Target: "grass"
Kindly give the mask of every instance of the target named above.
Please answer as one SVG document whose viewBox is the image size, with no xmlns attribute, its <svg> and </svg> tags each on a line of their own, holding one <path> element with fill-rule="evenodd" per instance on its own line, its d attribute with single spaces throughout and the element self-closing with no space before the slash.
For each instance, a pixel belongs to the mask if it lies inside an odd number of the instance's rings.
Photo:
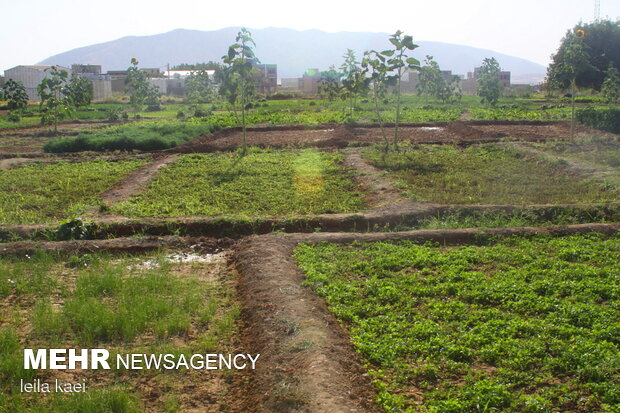
<svg viewBox="0 0 620 413">
<path fill-rule="evenodd" d="M 31 224 L 64 219 L 82 213 L 89 207 L 98 205 L 100 201 L 99 194 L 109 189 L 122 179 L 126 174 L 145 164 L 146 160 L 114 161 L 92 161 L 71 163 L 67 162 L 32 164 L 0 172 L 0 224 Z"/>
<path fill-rule="evenodd" d="M 148 121 L 109 127 L 88 133 L 82 133 L 76 137 L 62 137 L 50 140 L 44 144 L 44 151 L 60 153 L 67 152 L 92 151 L 135 150 L 143 150 L 148 151 L 166 149 L 174 147 L 202 135 L 212 132 L 218 128 L 210 123 L 164 121 L 153 122 Z"/>
<path fill-rule="evenodd" d="M 144 192 L 131 200 L 112 207 L 116 212 L 134 217 L 151 216 L 161 217 L 227 215 L 280 215 L 349 212 L 359 210 L 362 206 L 361 194 L 352 180 L 352 174 L 342 168 L 343 157 L 339 154 L 324 153 L 311 150 L 296 152 L 274 152 L 253 150 L 249 155 L 241 157 L 234 153 L 209 155 L 186 155 L 174 163 L 163 168 Z"/>
<path fill-rule="evenodd" d="M 161 353 L 188 354 L 218 351 L 224 353 L 233 350 L 232 340 L 239 311 L 234 299 L 229 277 L 221 272 L 222 264 L 196 262 L 180 264 L 172 262 L 162 253 L 143 256 L 114 256 L 103 253 L 70 257 L 40 253 L 25 259 L 0 259 L 0 293 L 2 325 L 0 331 L 0 411 L 30 412 L 103 411 L 126 412 L 147 411 L 182 411 L 187 400 L 171 410 L 166 410 L 165 402 L 151 394 L 165 392 L 168 400 L 181 395 L 192 397 L 192 391 L 183 386 L 190 385 L 217 398 L 223 384 L 216 384 L 226 372 L 209 372 L 209 377 L 204 377 L 204 372 L 188 370 L 169 371 L 149 370 L 138 371 L 113 369 L 88 372 L 77 370 L 65 372 L 61 380 L 68 382 L 86 381 L 87 391 L 70 397 L 53 393 L 45 397 L 38 393 L 20 393 L 19 380 L 50 382 L 56 377 L 52 370 L 23 370 L 23 348 L 106 348 L 113 355 L 135 353 L 157 354 Z"/>
<path fill-rule="evenodd" d="M 365 155 L 373 165 L 385 169 L 396 180 L 406 196 L 414 200 L 444 204 L 544 204 L 603 202 L 619 200 L 619 192 L 615 186 L 608 185 L 585 178 L 575 173 L 562 161 L 553 162 L 528 156 L 513 148 L 492 146 L 473 146 L 463 149 L 448 146 L 424 145 L 410 150 L 390 153 L 386 155 L 376 149 L 364 151 Z"/>
<path fill-rule="evenodd" d="M 552 141 L 540 144 L 531 144 L 542 150 L 548 151 L 566 158 L 578 161 L 595 166 L 613 168 L 620 173 L 620 141 L 617 139 L 606 138 L 593 136 L 586 136 L 571 142 L 560 142 Z"/>
<path fill-rule="evenodd" d="M 616 411 L 620 403 L 620 342 L 618 334 L 620 323 L 619 237 L 606 238 L 596 235 L 555 238 L 541 236 L 495 240 L 487 245 L 444 248 L 432 245 L 417 245 L 410 242 L 300 245 L 294 253 L 307 277 L 307 284 L 327 300 L 330 308 L 348 327 L 355 347 L 365 360 L 379 393 L 378 401 L 389 412 L 522 412 L 555 411 L 588 412 Z"/>
</svg>

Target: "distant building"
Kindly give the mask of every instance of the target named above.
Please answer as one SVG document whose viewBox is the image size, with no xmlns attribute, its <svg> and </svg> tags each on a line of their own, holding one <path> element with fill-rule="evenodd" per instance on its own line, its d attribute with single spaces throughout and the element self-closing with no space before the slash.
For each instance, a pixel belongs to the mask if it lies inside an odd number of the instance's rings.
<svg viewBox="0 0 620 413">
<path fill-rule="evenodd" d="M 72 74 L 83 77 L 89 80 L 93 86 L 93 100 L 102 100 L 112 96 L 112 82 L 110 76 L 101 72 L 101 65 L 72 64 L 71 69 Z"/>
<path fill-rule="evenodd" d="M 29 100 L 34 101 L 40 100 L 40 96 L 37 92 L 38 85 L 47 77 L 48 77 L 52 66 L 48 65 L 20 65 L 13 68 L 6 70 L 4 75 L 6 80 L 12 79 L 17 82 L 21 82 L 24 86 Z M 60 66 L 55 66 L 60 70 L 64 70 L 70 73 L 71 69 Z"/>
<path fill-rule="evenodd" d="M 509 71 L 500 71 L 499 76 L 499 78 L 504 88 L 505 87 L 510 87 L 511 83 L 511 72 Z M 477 80 L 479 79 L 482 73 L 482 67 L 476 67 L 473 73 L 473 77 L 476 81 Z"/>
<path fill-rule="evenodd" d="M 107 73 L 111 80 L 111 88 L 113 93 L 124 93 L 126 85 L 125 80 L 128 74 L 128 70 L 109 70 Z M 146 72 L 149 78 L 163 78 L 163 73 L 157 68 L 140 68 L 141 71 Z"/>
<path fill-rule="evenodd" d="M 313 68 L 315 69 L 308 69 L 303 75 L 301 84 L 301 88 L 304 93 L 310 95 L 318 95 L 318 88 L 321 76 L 319 69 Z"/>
<path fill-rule="evenodd" d="M 252 65 L 256 72 L 254 78 L 258 92 L 267 94 L 271 94 L 276 92 L 277 84 L 277 64 L 259 64 L 253 63 Z"/>
</svg>

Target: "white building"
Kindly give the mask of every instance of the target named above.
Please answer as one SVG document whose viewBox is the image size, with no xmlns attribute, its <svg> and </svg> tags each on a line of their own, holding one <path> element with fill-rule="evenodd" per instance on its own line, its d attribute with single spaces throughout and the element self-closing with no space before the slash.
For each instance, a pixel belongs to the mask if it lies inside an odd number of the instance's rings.
<svg viewBox="0 0 620 413">
<path fill-rule="evenodd" d="M 49 77 L 50 73 L 49 69 L 53 66 L 45 65 L 20 65 L 5 71 L 5 79 L 7 80 L 11 79 L 20 82 L 24 85 L 29 101 L 36 101 L 41 99 L 37 92 L 37 87 L 45 77 Z M 71 74 L 71 69 L 62 66 L 55 66 L 60 70 L 64 70 Z"/>
</svg>

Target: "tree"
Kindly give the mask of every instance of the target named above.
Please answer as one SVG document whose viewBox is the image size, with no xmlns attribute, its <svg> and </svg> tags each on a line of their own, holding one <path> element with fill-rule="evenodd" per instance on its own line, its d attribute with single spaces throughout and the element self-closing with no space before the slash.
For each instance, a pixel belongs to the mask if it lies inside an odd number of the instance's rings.
<svg viewBox="0 0 620 413">
<path fill-rule="evenodd" d="M 40 121 L 44 125 L 54 125 L 54 133 L 57 133 L 57 126 L 58 122 L 70 117 L 73 113 L 74 107 L 72 100 L 62 93 L 68 82 L 68 72 L 65 70 L 58 70 L 55 65 L 45 71 L 49 71 L 49 76 L 45 77 L 37 87 L 37 91 L 41 99 L 39 107 L 42 116 Z"/>
<path fill-rule="evenodd" d="M 610 64 L 608 68 L 605 72 L 605 80 L 604 80 L 601 88 L 603 95 L 609 103 L 617 103 L 620 99 L 620 71 Z"/>
<path fill-rule="evenodd" d="M 323 71 L 320 73 L 319 86 L 318 85 L 319 94 L 324 97 L 331 101 L 337 98 L 341 94 L 342 90 L 341 78 L 343 75 L 342 73 L 337 71 L 333 64 L 327 71 Z"/>
<path fill-rule="evenodd" d="M 149 83 L 146 72 L 143 71 L 138 68 L 139 61 L 135 58 L 131 58 L 131 66 L 127 69 L 128 74 L 125 80 L 127 94 L 128 92 L 130 96 L 130 104 L 134 109 L 134 111 L 140 111 L 145 104 L 152 109 L 158 109 L 160 105 L 159 98 L 161 97 L 157 87 Z"/>
<path fill-rule="evenodd" d="M 26 108 L 28 103 L 28 98 L 25 87 L 21 82 L 10 79 L 5 82 L 4 89 L 4 98 L 7 102 L 8 109 L 12 111 L 20 111 Z"/>
<path fill-rule="evenodd" d="M 68 84 L 63 88 L 63 94 L 71 100 L 72 104 L 76 107 L 84 107 L 89 105 L 93 97 L 93 85 L 88 79 L 79 75 L 73 74 Z"/>
<path fill-rule="evenodd" d="M 503 88 L 500 78 L 501 69 L 498 62 L 495 58 L 484 58 L 478 82 L 477 93 L 482 98 L 480 102 L 488 104 L 493 106 L 497 104 Z"/>
<path fill-rule="evenodd" d="M 589 23 L 579 23 L 572 30 L 568 30 L 561 43 L 556 54 L 552 56 L 552 62 L 549 67 L 547 73 L 548 80 L 555 88 L 564 89 L 571 87 L 572 78 L 563 68 L 571 64 L 571 49 L 576 42 L 582 43 L 583 53 L 586 63 L 576 76 L 575 83 L 576 87 L 600 90 L 605 77 L 605 72 L 610 64 L 620 71 L 620 20 L 614 22 L 606 20 Z"/>
<path fill-rule="evenodd" d="M 437 62 L 433 60 L 433 57 L 427 55 L 425 61 L 425 65 L 420 68 L 419 73 L 419 82 L 416 88 L 419 94 L 423 94 L 432 96 L 440 100 L 445 103 L 460 99 L 461 95 L 458 76 L 451 76 L 447 78 L 443 75 Z"/>
<path fill-rule="evenodd" d="M 228 101 L 231 105 L 236 106 L 241 110 L 242 116 L 241 120 L 243 136 L 243 146 L 242 153 L 244 156 L 247 152 L 246 113 L 249 103 L 254 91 L 253 76 L 252 78 L 253 67 L 252 63 L 260 63 L 256 57 L 253 49 L 256 45 L 248 29 L 242 28 L 238 33 L 234 44 L 230 45 L 228 51 L 227 55 L 222 57 L 225 66 L 222 72 L 222 83 L 220 88 L 220 92 Z"/>
<path fill-rule="evenodd" d="M 389 86 L 394 84 L 395 78 L 389 76 L 389 68 L 386 63 L 386 57 L 381 53 L 374 50 L 365 52 L 361 65 L 365 72 L 370 74 L 371 95 L 373 100 L 376 117 L 380 127 L 385 144 L 385 152 L 389 151 L 389 140 L 385 130 L 380 108 L 380 102 L 384 100 Z"/>
<path fill-rule="evenodd" d="M 358 62 L 352 49 L 347 49 L 347 51 L 343 57 L 345 59 L 340 68 L 344 77 L 341 81 L 342 87 L 342 98 L 349 101 L 349 117 L 352 121 L 356 98 L 366 92 L 368 87 L 368 82 Z"/>
<path fill-rule="evenodd" d="M 199 70 L 189 74 L 186 79 L 185 84 L 188 102 L 197 103 L 206 103 L 211 101 L 213 96 L 213 90 L 208 73 L 204 70 Z"/>
<path fill-rule="evenodd" d="M 381 54 L 387 58 L 387 64 L 390 71 L 394 73 L 392 77 L 395 81 L 396 87 L 395 91 L 397 96 L 395 129 L 393 145 L 397 150 L 398 140 L 398 132 L 400 119 L 401 97 L 401 83 L 402 77 L 406 70 L 418 70 L 420 63 L 417 59 L 408 56 L 406 52 L 411 51 L 420 46 L 413 43 L 413 38 L 409 35 L 404 35 L 403 31 L 397 30 L 389 39 L 390 43 L 394 46 L 394 49 L 381 52 Z"/>
</svg>

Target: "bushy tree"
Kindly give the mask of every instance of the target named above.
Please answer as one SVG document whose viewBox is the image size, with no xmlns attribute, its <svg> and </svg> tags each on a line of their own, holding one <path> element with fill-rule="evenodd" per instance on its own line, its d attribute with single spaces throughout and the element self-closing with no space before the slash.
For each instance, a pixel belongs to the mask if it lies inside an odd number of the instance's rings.
<svg viewBox="0 0 620 413">
<path fill-rule="evenodd" d="M 8 109 L 12 111 L 20 111 L 26 108 L 28 103 L 28 98 L 25 87 L 21 82 L 10 79 L 5 82 L 3 89 L 4 89 L 4 98 L 7 102 Z"/>
<path fill-rule="evenodd" d="M 395 84 L 395 78 L 389 75 L 390 69 L 386 63 L 386 57 L 380 52 L 373 50 L 365 52 L 364 57 L 361 64 L 364 71 L 370 75 L 370 92 L 374 105 L 375 115 L 380 126 L 385 145 L 385 153 L 389 150 L 390 143 L 385 130 L 383 119 L 380 108 L 380 102 L 384 101 L 389 87 Z"/>
<path fill-rule="evenodd" d="M 322 71 L 320 74 L 318 89 L 320 95 L 326 98 L 331 101 L 339 97 L 342 91 L 341 79 L 343 75 L 341 72 L 337 71 L 333 64 L 327 71 Z"/>
<path fill-rule="evenodd" d="M 495 58 L 484 58 L 478 82 L 477 93 L 482 98 L 480 102 L 491 105 L 496 105 L 501 95 L 503 86 L 500 79 L 500 75 L 501 69 L 498 62 Z"/>
<path fill-rule="evenodd" d="M 53 125 L 54 129 L 54 133 L 57 133 L 57 128 L 58 122 L 71 117 L 75 108 L 72 100 L 63 93 L 68 81 L 68 72 L 65 70 L 60 70 L 55 66 L 47 69 L 49 76 L 45 77 L 37 87 L 37 91 L 41 99 L 40 101 L 39 110 L 41 114 L 41 123 L 44 125 Z"/>
<path fill-rule="evenodd" d="M 443 75 L 439 66 L 432 56 L 427 55 L 425 61 L 425 65 L 420 68 L 419 73 L 419 82 L 416 88 L 419 94 L 429 95 L 438 99 L 445 103 L 455 101 L 461 98 L 461 93 L 459 84 L 460 80 L 457 76 L 451 76 L 447 78 Z"/>
<path fill-rule="evenodd" d="M 556 88 L 563 89 L 569 88 L 573 79 L 570 73 L 566 73 L 565 66 L 574 65 L 572 55 L 574 55 L 574 43 L 580 43 L 584 60 L 583 65 L 578 72 L 575 79 L 576 87 L 600 89 L 605 78 L 605 72 L 610 64 L 620 71 L 620 21 L 601 20 L 596 22 L 578 24 L 572 30 L 568 30 L 561 42 L 557 52 L 553 57 L 547 72 L 548 81 Z"/>
<path fill-rule="evenodd" d="M 125 80 L 126 90 L 130 97 L 129 103 L 134 109 L 134 111 L 140 111 L 143 107 L 145 105 L 152 109 L 158 109 L 160 106 L 160 94 L 157 87 L 149 83 L 147 73 L 138 68 L 139 61 L 135 58 L 131 58 L 131 66 L 127 69 L 128 74 Z"/>
<path fill-rule="evenodd" d="M 242 152 L 245 156 L 247 152 L 246 113 L 255 89 L 252 75 L 254 70 L 252 63 L 259 63 L 253 49 L 256 46 L 250 32 L 243 27 L 236 36 L 235 43 L 229 46 L 228 53 L 222 57 L 225 66 L 222 72 L 222 82 L 220 88 L 220 92 L 227 100 L 232 105 L 240 109 L 242 116 L 241 120 L 243 137 L 243 147 Z"/>
<path fill-rule="evenodd" d="M 71 100 L 72 104 L 76 107 L 83 107 L 87 106 L 91 103 L 93 96 L 93 84 L 86 78 L 76 74 L 73 74 L 68 84 L 66 84 L 63 90 L 64 95 Z"/>
<path fill-rule="evenodd" d="M 605 72 L 605 80 L 604 80 L 601 88 L 603 95 L 609 103 L 617 103 L 620 99 L 620 71 L 610 64 L 608 68 Z"/>
<path fill-rule="evenodd" d="M 193 103 L 207 103 L 211 101 L 213 97 L 213 88 L 208 73 L 204 70 L 199 70 L 189 74 L 185 81 L 185 87 L 187 95 L 187 100 Z"/>
</svg>

